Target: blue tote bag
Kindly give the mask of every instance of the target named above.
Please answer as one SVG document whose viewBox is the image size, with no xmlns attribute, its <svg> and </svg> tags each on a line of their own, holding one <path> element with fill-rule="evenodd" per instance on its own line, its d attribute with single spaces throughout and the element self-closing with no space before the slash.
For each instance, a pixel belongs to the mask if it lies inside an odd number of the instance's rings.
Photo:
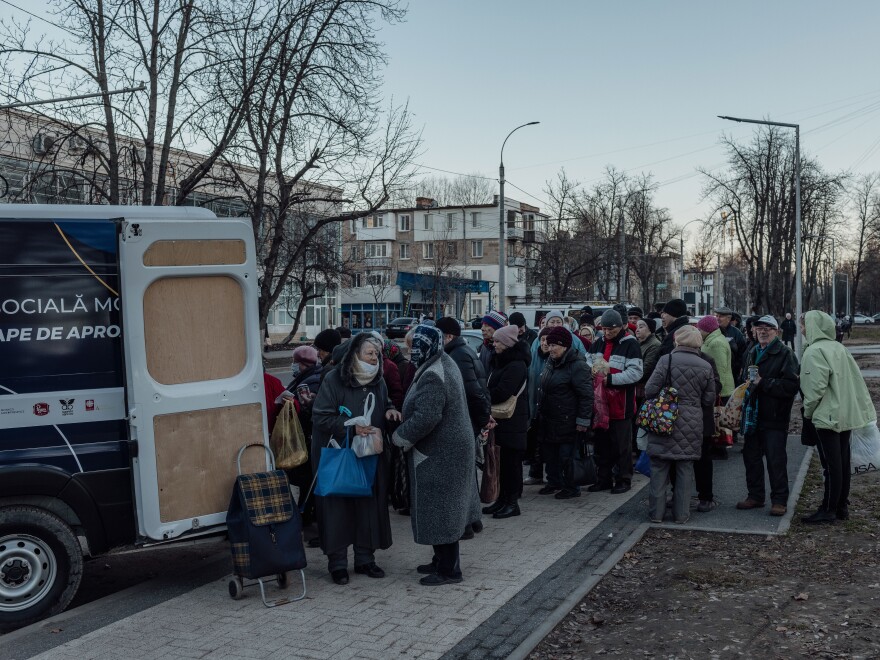
<svg viewBox="0 0 880 660">
<path fill-rule="evenodd" d="M 339 448 L 325 446 L 321 448 L 319 463 L 316 478 L 315 495 L 323 497 L 370 497 L 373 493 L 372 489 L 378 464 L 379 455 L 372 455 L 359 459 L 350 447 L 348 432 L 344 446 Z"/>
</svg>

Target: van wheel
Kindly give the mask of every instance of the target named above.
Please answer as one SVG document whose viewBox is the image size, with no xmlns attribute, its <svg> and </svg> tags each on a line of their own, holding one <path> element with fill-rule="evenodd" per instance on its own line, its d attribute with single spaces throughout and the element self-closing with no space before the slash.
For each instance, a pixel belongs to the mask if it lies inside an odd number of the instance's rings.
<svg viewBox="0 0 880 660">
<path fill-rule="evenodd" d="M 63 611 L 73 598 L 81 582 L 83 561 L 80 544 L 70 527 L 58 516 L 39 508 L 26 506 L 0 508 L 0 632 L 5 632 Z"/>
</svg>

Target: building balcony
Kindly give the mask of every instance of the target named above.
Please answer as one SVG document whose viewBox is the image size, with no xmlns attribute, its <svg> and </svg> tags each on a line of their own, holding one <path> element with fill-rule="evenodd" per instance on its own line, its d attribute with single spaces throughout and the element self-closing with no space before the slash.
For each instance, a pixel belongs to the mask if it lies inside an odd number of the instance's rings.
<svg viewBox="0 0 880 660">
<path fill-rule="evenodd" d="M 524 239 L 526 242 L 537 243 L 546 243 L 547 239 L 546 231 L 536 229 L 534 230 L 524 230 Z"/>
<path fill-rule="evenodd" d="M 507 267 L 519 267 L 521 268 L 526 267 L 528 260 L 524 257 L 507 256 Z"/>
<path fill-rule="evenodd" d="M 367 268 L 391 268 L 392 264 L 392 260 L 391 257 L 365 257 L 363 260 L 363 265 Z"/>
<path fill-rule="evenodd" d="M 522 240 L 524 236 L 524 230 L 520 227 L 512 227 L 508 226 L 506 229 L 506 236 L 508 240 Z"/>
<path fill-rule="evenodd" d="M 394 225 L 388 225 L 380 227 L 370 228 L 363 227 L 358 224 L 356 231 L 356 237 L 358 241 L 368 241 L 391 240 L 395 240 L 396 236 L 396 231 Z"/>
</svg>

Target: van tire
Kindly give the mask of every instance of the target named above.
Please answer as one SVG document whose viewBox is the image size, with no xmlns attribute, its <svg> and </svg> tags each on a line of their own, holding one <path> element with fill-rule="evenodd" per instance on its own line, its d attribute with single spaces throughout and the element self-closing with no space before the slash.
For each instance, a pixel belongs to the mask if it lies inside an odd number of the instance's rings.
<svg viewBox="0 0 880 660">
<path fill-rule="evenodd" d="M 59 613 L 67 607 L 76 593 L 82 579 L 83 559 L 80 543 L 67 523 L 56 515 L 38 507 L 26 506 L 0 507 L 0 632 L 6 632 Z M 36 577 L 39 581 L 28 584 L 29 580 Z"/>
</svg>

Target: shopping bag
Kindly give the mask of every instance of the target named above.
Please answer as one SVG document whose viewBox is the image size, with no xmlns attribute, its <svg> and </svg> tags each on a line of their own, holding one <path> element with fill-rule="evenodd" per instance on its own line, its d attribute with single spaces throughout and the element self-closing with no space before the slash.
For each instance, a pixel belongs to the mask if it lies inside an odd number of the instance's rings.
<svg viewBox="0 0 880 660">
<path fill-rule="evenodd" d="M 880 470 L 880 432 L 875 421 L 862 428 L 852 430 L 850 439 L 851 453 L 851 470 L 853 474 L 859 474 L 870 471 Z"/>
<path fill-rule="evenodd" d="M 592 429 L 608 429 L 610 419 L 609 415 L 608 396 L 608 390 L 605 380 L 605 375 L 598 373 L 594 375 L 594 395 L 592 425 Z"/>
<path fill-rule="evenodd" d="M 665 383 L 656 396 L 648 399 L 643 403 L 636 420 L 637 425 L 651 433 L 660 436 L 668 436 L 672 435 L 679 411 L 677 389 L 671 386 L 672 355 L 669 355 Z"/>
<path fill-rule="evenodd" d="M 500 485 L 499 480 L 500 458 L 500 448 L 495 445 L 494 430 L 489 432 L 489 439 L 484 449 L 484 459 L 483 474 L 480 489 L 480 501 L 485 504 L 490 504 L 496 501 L 499 497 Z"/>
<path fill-rule="evenodd" d="M 634 466 L 634 470 L 648 477 L 651 475 L 651 465 L 650 458 L 647 451 L 642 451 Z"/>
<path fill-rule="evenodd" d="M 742 411 L 745 397 L 749 382 L 747 381 L 736 388 L 724 407 L 719 419 L 719 426 L 735 431 L 740 431 Z"/>
<path fill-rule="evenodd" d="M 647 450 L 648 442 L 647 432 L 644 428 L 639 428 L 637 432 L 636 440 L 638 451 L 643 451 Z"/>
<path fill-rule="evenodd" d="M 355 435 L 351 443 L 352 449 L 359 458 L 380 454 L 383 450 L 383 442 L 382 433 L 379 429 L 372 433 L 363 435 L 359 434 Z M 364 412 L 361 416 L 350 418 L 344 422 L 344 426 L 353 430 L 355 426 L 360 426 L 367 427 L 372 426 L 372 416 L 375 405 L 375 396 L 373 392 L 369 392 L 366 397 L 364 403 Z"/>
<path fill-rule="evenodd" d="M 597 469 L 593 452 L 593 445 L 587 442 L 583 438 L 579 438 L 577 451 L 563 462 L 562 469 L 565 476 L 565 481 L 577 486 L 588 486 L 598 482 Z"/>
<path fill-rule="evenodd" d="M 270 447 L 275 458 L 276 467 L 282 469 L 293 469 L 307 462 L 309 457 L 304 434 L 298 418 L 293 400 L 286 400 L 278 416 L 270 437 Z"/>
<path fill-rule="evenodd" d="M 372 495 L 373 485 L 378 464 L 378 456 L 370 456 L 359 459 L 349 445 L 348 436 L 344 446 L 338 448 L 329 446 L 322 447 L 316 477 L 315 495 L 326 497 L 330 496 L 345 497 L 368 497 Z"/>
</svg>

